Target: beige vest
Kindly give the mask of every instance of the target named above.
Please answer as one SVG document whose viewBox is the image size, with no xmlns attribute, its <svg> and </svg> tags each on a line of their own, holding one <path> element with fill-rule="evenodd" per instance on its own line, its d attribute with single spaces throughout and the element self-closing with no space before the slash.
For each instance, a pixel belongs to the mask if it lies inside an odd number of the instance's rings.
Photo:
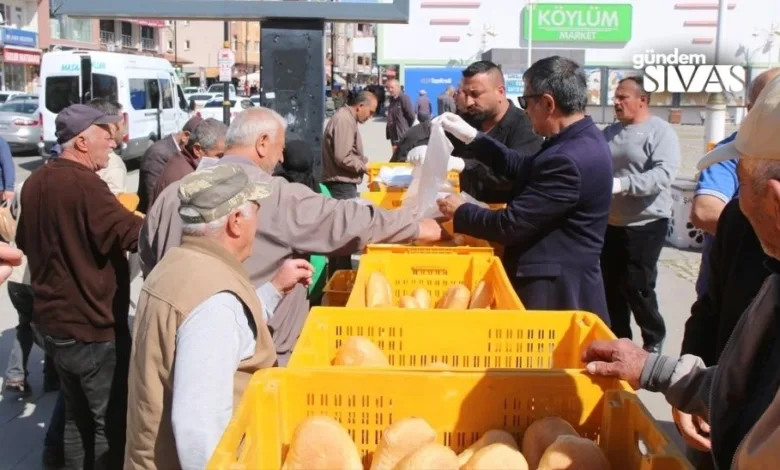
<svg viewBox="0 0 780 470">
<path fill-rule="evenodd" d="M 263 319 L 261 304 L 243 266 L 228 252 L 211 240 L 184 236 L 181 246 L 170 250 L 145 281 L 139 299 L 135 321 L 128 387 L 129 391 L 125 469 L 153 469 L 170 470 L 180 468 L 172 429 L 171 414 L 176 332 L 179 327 L 197 306 L 215 294 L 226 291 L 234 293 L 251 313 L 257 326 L 255 356 L 241 362 L 234 378 L 234 410 L 253 372 L 262 368 L 272 367 L 277 359 L 270 333 Z M 214 345 L 203 344 L 208 348 Z"/>
</svg>

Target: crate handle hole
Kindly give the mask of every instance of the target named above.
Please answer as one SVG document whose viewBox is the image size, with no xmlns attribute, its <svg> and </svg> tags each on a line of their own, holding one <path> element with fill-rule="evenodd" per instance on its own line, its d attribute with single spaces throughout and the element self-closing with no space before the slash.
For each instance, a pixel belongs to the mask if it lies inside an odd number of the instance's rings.
<svg viewBox="0 0 780 470">
<path fill-rule="evenodd" d="M 641 433 L 635 431 L 635 444 L 637 449 L 642 457 L 646 456 L 650 454 L 649 446 L 647 443 L 647 441 Z"/>
</svg>

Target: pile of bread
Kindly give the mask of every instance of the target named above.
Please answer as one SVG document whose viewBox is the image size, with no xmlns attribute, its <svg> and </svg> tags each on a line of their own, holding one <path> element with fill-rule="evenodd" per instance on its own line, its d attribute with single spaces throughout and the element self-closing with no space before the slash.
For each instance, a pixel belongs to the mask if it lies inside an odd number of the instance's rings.
<svg viewBox="0 0 780 470">
<path fill-rule="evenodd" d="M 558 417 L 550 417 L 537 420 L 526 429 L 520 447 L 511 434 L 502 430 L 489 430 L 470 446 L 458 455 L 452 449 L 436 442 L 437 433 L 424 419 L 416 417 L 405 418 L 394 423 L 384 430 L 380 441 L 373 454 L 370 466 L 364 467 L 359 451 L 346 430 L 334 419 L 322 416 L 308 418 L 298 425 L 291 440 L 282 470 L 403 470 L 610 470 L 610 465 L 602 451 L 596 443 L 580 436 L 568 422 Z"/>
<path fill-rule="evenodd" d="M 419 287 L 412 291 L 410 295 L 401 296 L 396 306 L 395 304 L 392 289 L 386 277 L 380 271 L 370 273 L 365 289 L 366 308 L 379 308 L 396 307 L 416 309 L 456 309 L 460 310 L 469 309 L 490 309 L 494 301 L 494 292 L 490 283 L 483 280 L 476 287 L 473 293 L 464 285 L 460 283 L 453 284 L 434 304 L 432 297 L 426 289 Z"/>
</svg>

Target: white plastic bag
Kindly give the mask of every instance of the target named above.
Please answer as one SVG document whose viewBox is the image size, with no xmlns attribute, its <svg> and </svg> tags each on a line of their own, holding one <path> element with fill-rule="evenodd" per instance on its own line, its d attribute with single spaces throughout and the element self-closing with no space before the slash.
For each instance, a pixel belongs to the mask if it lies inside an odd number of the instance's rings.
<svg viewBox="0 0 780 470">
<path fill-rule="evenodd" d="M 446 189 L 451 187 L 447 179 L 447 172 L 448 161 L 454 147 L 446 136 L 441 124 L 433 124 L 426 152 L 426 157 L 422 165 L 415 167 L 412 173 L 412 180 L 401 207 L 411 210 L 416 219 L 441 217 L 442 215 L 438 209 L 437 200 L 447 195 Z"/>
</svg>

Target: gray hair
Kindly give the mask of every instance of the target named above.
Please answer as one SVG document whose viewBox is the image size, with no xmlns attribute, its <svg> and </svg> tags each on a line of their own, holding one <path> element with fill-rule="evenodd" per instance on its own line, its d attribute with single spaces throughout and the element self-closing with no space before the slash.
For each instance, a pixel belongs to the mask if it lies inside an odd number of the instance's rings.
<svg viewBox="0 0 780 470">
<path fill-rule="evenodd" d="M 91 138 L 92 137 L 96 127 L 99 127 L 96 125 L 92 125 L 83 131 L 78 135 L 67 141 L 59 145 L 61 149 L 72 149 L 75 143 L 77 136 L 85 134 Z"/>
<path fill-rule="evenodd" d="M 213 118 L 209 118 L 200 122 L 194 129 L 191 134 L 186 147 L 192 153 L 194 146 L 197 142 L 202 147 L 204 151 L 208 152 L 215 148 L 219 142 L 220 138 L 224 138 L 227 132 L 228 128 L 223 122 Z"/>
<path fill-rule="evenodd" d="M 419 93 L 420 96 L 423 96 L 427 94 L 426 90 L 420 90 Z"/>
<path fill-rule="evenodd" d="M 760 195 L 764 195 L 766 191 L 768 182 L 771 180 L 776 180 L 780 181 L 780 161 L 769 159 L 743 159 L 744 162 L 748 164 L 754 192 Z"/>
<path fill-rule="evenodd" d="M 522 76 L 529 90 L 530 94 L 548 94 L 552 96 L 557 107 L 567 116 L 584 112 L 588 101 L 587 86 L 587 79 L 581 66 L 572 60 L 559 56 L 553 56 L 536 61 Z"/>
<path fill-rule="evenodd" d="M 184 222 L 182 226 L 182 233 L 185 235 L 197 237 L 213 237 L 221 233 L 224 229 L 230 216 L 237 212 L 241 212 L 242 216 L 246 218 L 252 216 L 253 204 L 250 200 L 228 214 L 210 222 L 200 223 L 188 223 Z"/>
<path fill-rule="evenodd" d="M 254 144 L 260 135 L 266 135 L 275 139 L 280 129 L 283 133 L 286 128 L 287 124 L 284 118 L 277 112 L 269 108 L 261 107 L 247 109 L 239 113 L 228 128 L 225 140 L 227 148 L 240 147 Z"/>
</svg>

